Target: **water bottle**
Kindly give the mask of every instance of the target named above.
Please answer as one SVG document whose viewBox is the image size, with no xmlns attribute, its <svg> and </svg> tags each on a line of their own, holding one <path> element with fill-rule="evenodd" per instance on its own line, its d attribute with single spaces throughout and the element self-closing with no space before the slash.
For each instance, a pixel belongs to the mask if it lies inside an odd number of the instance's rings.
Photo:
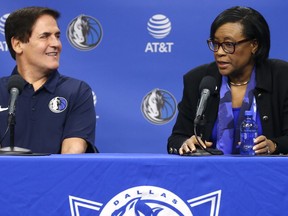
<svg viewBox="0 0 288 216">
<path fill-rule="evenodd" d="M 253 119 L 253 115 L 252 111 L 248 110 L 249 111 L 245 111 L 245 117 L 240 127 L 240 143 L 241 141 L 240 150 L 240 154 L 243 155 L 255 155 L 255 153 L 253 149 L 254 144 L 254 140 L 258 135 L 257 133 L 258 127 L 256 123 Z"/>
</svg>

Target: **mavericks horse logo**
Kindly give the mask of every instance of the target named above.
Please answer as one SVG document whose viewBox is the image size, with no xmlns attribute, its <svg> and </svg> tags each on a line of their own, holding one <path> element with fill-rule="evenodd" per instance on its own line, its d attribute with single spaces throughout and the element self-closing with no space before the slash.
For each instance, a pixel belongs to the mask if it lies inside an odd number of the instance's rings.
<svg viewBox="0 0 288 216">
<path fill-rule="evenodd" d="M 54 98 L 50 100 L 49 104 L 49 108 L 52 112 L 56 113 L 60 113 L 67 109 L 68 104 L 66 99 L 62 97 L 54 97 Z"/>
<path fill-rule="evenodd" d="M 96 47 L 100 42 L 103 34 L 102 27 L 98 20 L 90 16 L 83 15 L 79 15 L 79 16 L 73 19 L 70 23 L 67 30 L 67 37 L 72 46 L 80 50 L 90 50 Z"/>
<path fill-rule="evenodd" d="M 87 215 L 87 210 L 95 211 L 95 215 L 104 216 L 166 216 L 170 215 L 181 216 L 193 216 L 193 208 L 197 208 L 196 212 L 203 212 L 203 215 L 218 216 L 220 208 L 221 196 L 222 191 L 220 190 L 198 196 L 185 201 L 180 198 L 179 196 L 168 190 L 160 187 L 145 185 L 147 186 L 138 186 L 129 188 L 119 193 L 113 197 L 105 204 L 98 201 L 89 200 L 69 195 L 69 200 L 71 216 L 78 216 Z M 99 193 L 96 197 L 100 198 Z M 84 211 L 82 215 L 82 210 Z"/>
<path fill-rule="evenodd" d="M 116 210 L 110 215 L 114 216 L 118 216 L 143 215 L 155 216 L 164 215 L 170 215 L 185 216 L 176 208 L 171 205 L 161 201 L 150 199 L 152 200 L 142 200 L 142 199 L 138 197 L 131 200 Z"/>
<path fill-rule="evenodd" d="M 192 216 L 191 211 L 185 202 L 179 197 L 170 191 L 165 189 L 153 186 L 140 186 L 131 188 L 121 192 L 111 199 L 105 206 L 101 212 L 100 216 L 105 216 L 109 215 L 114 216 L 161 216 L 173 215 L 182 216 Z"/>
<path fill-rule="evenodd" d="M 172 94 L 167 91 L 158 89 L 155 89 L 151 91 L 143 98 L 141 108 L 141 110 L 145 118 L 150 122 L 156 124 L 163 124 L 167 123 L 172 120 L 176 113 L 176 100 L 173 96 Z"/>
</svg>

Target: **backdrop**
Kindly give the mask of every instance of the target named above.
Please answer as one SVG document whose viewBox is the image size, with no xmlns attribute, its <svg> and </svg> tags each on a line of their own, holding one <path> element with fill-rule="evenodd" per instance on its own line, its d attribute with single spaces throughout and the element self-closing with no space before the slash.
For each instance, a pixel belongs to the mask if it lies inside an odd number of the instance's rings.
<svg viewBox="0 0 288 216">
<path fill-rule="evenodd" d="M 60 73 L 86 81 L 92 88 L 95 95 L 95 107 L 97 114 L 96 145 L 101 152 L 124 152 L 166 153 L 166 145 L 177 115 L 177 104 L 181 99 L 183 87 L 182 82 L 182 76 L 191 69 L 201 64 L 213 61 L 213 53 L 207 48 L 206 40 L 209 36 L 210 25 L 216 16 L 225 9 L 235 5 L 250 6 L 262 13 L 270 26 L 272 43 L 270 57 L 288 60 L 288 31 L 286 25 L 288 18 L 288 2 L 284 0 L 244 0 L 240 1 L 200 0 L 147 0 L 143 1 L 127 0 L 93 0 L 79 1 L 73 0 L 67 1 L 49 0 L 1 0 L 0 8 L 0 76 L 9 75 L 15 64 L 9 54 L 5 40 L 3 27 L 7 17 L 12 11 L 25 6 L 47 6 L 56 9 L 62 13 L 59 22 L 63 47 L 59 69 Z"/>
</svg>

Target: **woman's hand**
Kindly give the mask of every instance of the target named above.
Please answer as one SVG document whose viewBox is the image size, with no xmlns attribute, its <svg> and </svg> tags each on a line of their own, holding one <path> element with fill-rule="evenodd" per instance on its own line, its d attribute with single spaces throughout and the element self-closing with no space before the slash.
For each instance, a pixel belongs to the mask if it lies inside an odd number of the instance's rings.
<svg viewBox="0 0 288 216">
<path fill-rule="evenodd" d="M 253 149 L 257 155 L 262 154 L 271 154 L 276 150 L 276 146 L 274 142 L 266 138 L 266 137 L 262 135 L 256 138 L 255 137 Z"/>
<path fill-rule="evenodd" d="M 211 142 L 206 142 L 208 141 L 203 142 L 201 138 L 199 136 L 198 139 L 200 143 L 198 143 L 198 142 L 195 135 L 193 135 L 193 136 L 186 140 L 182 145 L 179 150 L 179 154 L 182 155 L 185 153 L 197 152 L 196 151 L 196 145 L 200 145 L 204 148 L 209 147 L 211 147 L 213 143 Z"/>
</svg>

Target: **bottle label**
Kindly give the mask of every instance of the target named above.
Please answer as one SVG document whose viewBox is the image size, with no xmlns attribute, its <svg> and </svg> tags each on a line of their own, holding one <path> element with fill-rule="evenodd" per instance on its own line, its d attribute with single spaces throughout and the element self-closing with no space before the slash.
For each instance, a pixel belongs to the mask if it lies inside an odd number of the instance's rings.
<svg viewBox="0 0 288 216">
<path fill-rule="evenodd" d="M 254 141 L 257 136 L 257 132 L 245 132 L 241 134 L 241 139 L 240 154 L 243 155 L 255 155 L 255 151 L 253 150 L 254 142 Z"/>
</svg>

